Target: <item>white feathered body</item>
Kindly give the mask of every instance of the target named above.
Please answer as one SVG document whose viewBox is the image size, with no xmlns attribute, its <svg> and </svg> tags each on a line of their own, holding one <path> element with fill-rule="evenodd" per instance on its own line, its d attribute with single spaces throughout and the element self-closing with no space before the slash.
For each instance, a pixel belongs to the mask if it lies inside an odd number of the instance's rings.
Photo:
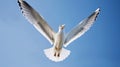
<svg viewBox="0 0 120 67">
<path fill-rule="evenodd" d="M 60 51 L 63 45 L 64 39 L 64 34 L 62 30 L 59 30 L 57 34 L 56 32 L 54 45 L 55 50 L 59 51 L 59 49 Z"/>
<path fill-rule="evenodd" d="M 55 34 L 55 40 L 54 44 L 52 48 L 46 49 L 44 51 L 46 56 L 51 60 L 57 62 L 61 61 L 68 57 L 70 53 L 70 51 L 63 48 L 64 39 L 64 35 L 63 30 L 59 29 L 58 33 Z"/>
</svg>

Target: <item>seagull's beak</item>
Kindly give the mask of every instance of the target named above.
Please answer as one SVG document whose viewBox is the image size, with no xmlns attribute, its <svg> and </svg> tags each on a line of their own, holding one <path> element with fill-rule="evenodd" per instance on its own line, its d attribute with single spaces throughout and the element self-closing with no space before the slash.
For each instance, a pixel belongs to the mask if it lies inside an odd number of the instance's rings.
<svg viewBox="0 0 120 67">
<path fill-rule="evenodd" d="M 65 25 L 64 23 L 62 26 L 61 24 L 61 28 L 64 29 Z"/>
</svg>

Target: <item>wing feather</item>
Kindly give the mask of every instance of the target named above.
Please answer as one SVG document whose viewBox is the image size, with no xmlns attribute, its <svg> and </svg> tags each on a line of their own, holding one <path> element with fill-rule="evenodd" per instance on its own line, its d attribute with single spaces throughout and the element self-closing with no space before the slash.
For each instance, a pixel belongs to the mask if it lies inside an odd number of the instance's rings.
<svg viewBox="0 0 120 67">
<path fill-rule="evenodd" d="M 82 21 L 69 32 L 65 38 L 64 44 L 65 48 L 67 46 L 73 41 L 81 36 L 88 30 L 89 30 L 89 29 L 92 25 L 96 19 L 96 18 L 99 13 L 100 9 L 99 8 L 94 12 L 87 18 Z"/>
<path fill-rule="evenodd" d="M 52 29 L 40 15 L 25 1 L 23 0 L 18 0 L 19 5 L 22 12 L 22 13 L 28 21 L 32 24 L 33 24 L 33 26 L 46 38 L 52 45 L 54 41 L 54 37 L 55 33 Z"/>
</svg>

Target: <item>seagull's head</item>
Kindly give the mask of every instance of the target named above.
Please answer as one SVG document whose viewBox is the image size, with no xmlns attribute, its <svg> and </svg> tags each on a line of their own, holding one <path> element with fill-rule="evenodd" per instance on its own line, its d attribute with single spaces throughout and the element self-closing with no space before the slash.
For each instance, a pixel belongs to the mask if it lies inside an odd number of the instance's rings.
<svg viewBox="0 0 120 67">
<path fill-rule="evenodd" d="M 59 30 L 63 30 L 65 26 L 65 24 L 59 26 Z"/>
</svg>

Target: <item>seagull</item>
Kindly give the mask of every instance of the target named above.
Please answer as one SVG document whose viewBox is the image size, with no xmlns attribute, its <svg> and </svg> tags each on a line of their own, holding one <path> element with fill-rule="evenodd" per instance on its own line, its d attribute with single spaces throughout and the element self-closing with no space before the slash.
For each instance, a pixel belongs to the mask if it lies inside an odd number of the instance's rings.
<svg viewBox="0 0 120 67">
<path fill-rule="evenodd" d="M 18 3 L 22 13 L 25 18 L 35 27 L 38 31 L 39 32 L 51 43 L 52 47 L 44 50 L 44 53 L 51 61 L 58 62 L 65 60 L 70 54 L 70 50 L 65 49 L 65 47 L 66 47 L 72 42 L 82 36 L 85 32 L 89 30 L 89 29 L 93 24 L 97 17 L 100 11 L 100 8 L 98 8 L 89 16 L 83 20 L 77 25 L 69 32 L 68 32 L 65 36 L 63 31 L 65 27 L 65 24 L 59 26 L 58 31 L 59 32 L 54 32 L 53 30 L 47 23 L 40 14 L 25 1 L 23 0 L 18 0 Z"/>
</svg>

